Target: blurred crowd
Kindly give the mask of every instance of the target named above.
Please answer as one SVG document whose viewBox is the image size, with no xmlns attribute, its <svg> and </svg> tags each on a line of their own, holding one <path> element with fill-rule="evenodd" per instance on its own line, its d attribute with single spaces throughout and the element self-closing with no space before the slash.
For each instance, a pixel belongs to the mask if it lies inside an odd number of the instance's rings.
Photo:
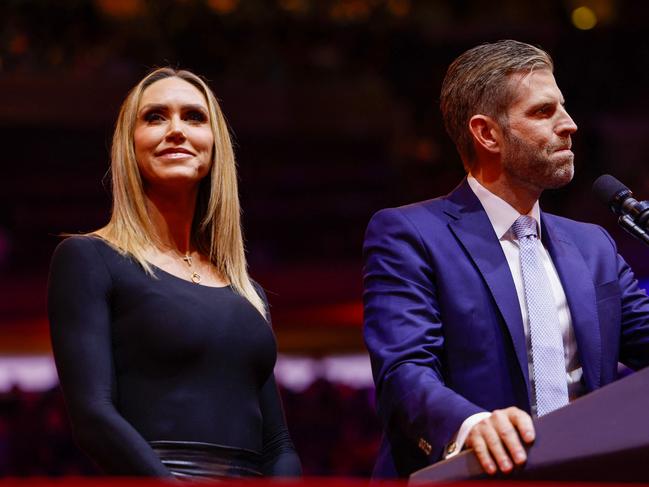
<svg viewBox="0 0 649 487">
<path fill-rule="evenodd" d="M 649 195 L 647 119 L 649 71 L 648 6 L 623 0 L 526 2 L 507 1 L 489 5 L 473 0 L 77 0 L 21 0 L 0 3 L 0 103 L 0 125 L 19 149 L 7 148 L 15 162 L 0 185 L 3 233 L 11 236 L 14 249 L 22 250 L 38 239 L 47 245 L 28 251 L 31 257 L 42 255 L 39 265 L 45 264 L 55 242 L 45 235 L 96 228 L 106 220 L 109 202 L 99 183 L 108 165 L 108 137 L 123 90 L 151 67 L 169 63 L 204 74 L 215 88 L 234 131 L 241 170 L 243 207 L 252 265 L 299 260 L 358 260 L 365 225 L 374 210 L 432 197 L 449 192 L 464 173 L 441 123 L 437 102 L 439 87 L 447 65 L 458 53 L 479 42 L 511 37 L 543 46 L 554 56 L 557 78 L 579 130 L 574 139 L 577 173 L 574 183 L 564 190 L 547 194 L 543 208 L 574 218 L 602 222 L 610 229 L 615 223 L 588 197 L 591 182 L 601 173 L 611 172 L 623 181 L 632 181 L 639 196 Z M 571 11 L 578 4 L 590 4 L 598 21 L 592 30 L 579 30 L 571 23 Z M 23 99 L 25 108 L 6 108 Z M 34 173 L 45 183 L 33 186 Z"/>
<path fill-rule="evenodd" d="M 358 389 L 320 379 L 300 393 L 281 388 L 287 420 L 293 440 L 301 459 L 305 475 L 314 476 L 332 475 L 349 476 L 369 476 L 377 453 L 380 436 L 380 429 L 373 407 L 373 390 L 368 388 Z M 0 393 L 0 476 L 38 476 L 93 475 L 99 474 L 96 468 L 74 444 L 62 396 L 58 388 L 40 392 L 26 392 L 14 387 L 10 392 Z"/>
</svg>

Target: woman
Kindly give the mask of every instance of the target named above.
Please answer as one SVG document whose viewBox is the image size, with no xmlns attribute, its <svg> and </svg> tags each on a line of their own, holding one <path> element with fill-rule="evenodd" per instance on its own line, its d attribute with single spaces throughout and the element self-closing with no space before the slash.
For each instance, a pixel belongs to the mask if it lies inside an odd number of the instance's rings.
<svg viewBox="0 0 649 487">
<path fill-rule="evenodd" d="M 49 310 L 53 348 L 59 375 L 77 442 L 106 473 L 126 475 L 222 477 L 268 475 L 291 476 L 300 474 L 300 464 L 287 431 L 273 373 L 277 351 L 263 291 L 248 277 L 243 247 L 234 155 L 225 121 L 213 93 L 200 78 L 189 72 L 163 68 L 151 72 L 130 92 L 120 110 L 112 145 L 113 212 L 109 224 L 90 235 L 67 238 L 57 247 L 50 267 Z"/>
</svg>

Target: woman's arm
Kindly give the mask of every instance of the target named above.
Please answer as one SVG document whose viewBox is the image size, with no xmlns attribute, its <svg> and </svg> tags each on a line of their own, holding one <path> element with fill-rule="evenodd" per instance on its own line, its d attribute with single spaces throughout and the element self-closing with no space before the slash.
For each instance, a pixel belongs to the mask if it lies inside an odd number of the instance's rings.
<svg viewBox="0 0 649 487">
<path fill-rule="evenodd" d="M 273 374 L 271 375 L 261 390 L 260 402 L 263 418 L 263 445 L 262 472 L 267 476 L 291 477 L 300 476 L 302 472 L 299 458 L 292 442 L 287 428 L 279 394 Z"/>
<path fill-rule="evenodd" d="M 262 471 L 264 475 L 269 476 L 287 477 L 300 476 L 302 472 L 300 461 L 289 434 L 281 402 L 274 375 L 271 373 L 260 391 L 260 406 L 263 417 L 263 446 Z M 268 326 L 272 326 L 268 302 L 265 292 L 259 284 L 253 281 L 253 285 L 264 302 L 267 312 Z"/>
<path fill-rule="evenodd" d="M 58 372 L 75 438 L 79 446 L 107 474 L 126 475 L 171 476 L 170 472 L 165 468 L 143 437 L 119 414 L 114 405 L 116 389 L 111 340 L 111 314 L 109 302 L 113 280 L 97 247 L 98 242 L 92 237 L 71 237 L 62 242 L 57 248 L 53 256 L 50 271 L 48 291 L 48 307 L 52 344 Z"/>
</svg>

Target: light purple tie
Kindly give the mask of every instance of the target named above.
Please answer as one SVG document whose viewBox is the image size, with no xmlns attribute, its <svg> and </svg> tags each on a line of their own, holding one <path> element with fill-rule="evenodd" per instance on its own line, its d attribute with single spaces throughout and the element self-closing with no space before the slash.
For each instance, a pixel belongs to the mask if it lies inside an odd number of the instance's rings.
<svg viewBox="0 0 649 487">
<path fill-rule="evenodd" d="M 549 281 L 538 252 L 537 222 L 530 216 L 521 216 L 512 224 L 512 229 L 519 243 L 520 259 L 528 315 L 533 371 L 533 379 L 537 416 L 542 416 L 569 403 L 563 343 L 559 323 L 557 311 Z"/>
</svg>

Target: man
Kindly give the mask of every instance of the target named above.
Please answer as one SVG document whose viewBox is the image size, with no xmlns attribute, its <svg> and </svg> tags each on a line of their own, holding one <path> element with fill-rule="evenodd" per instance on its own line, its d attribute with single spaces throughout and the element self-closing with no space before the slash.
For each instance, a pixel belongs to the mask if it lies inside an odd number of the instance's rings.
<svg viewBox="0 0 649 487">
<path fill-rule="evenodd" d="M 618 360 L 635 369 L 649 364 L 649 301 L 608 235 L 599 227 L 540 212 L 538 200 L 543 190 L 565 186 L 573 177 L 572 134 L 578 129 L 564 107 L 564 100 L 553 76 L 553 62 L 546 52 L 527 44 L 510 40 L 477 46 L 451 63 L 442 86 L 441 108 L 447 130 L 456 145 L 468 175 L 454 191 L 444 197 L 378 212 L 369 223 L 364 248 L 365 341 L 370 352 L 377 391 L 377 410 L 386 431 L 374 476 L 403 476 L 466 448 L 472 448 L 487 473 L 508 472 L 526 461 L 525 446 L 535 440 L 532 419 L 567 404 L 569 400 L 616 380 Z"/>
</svg>

